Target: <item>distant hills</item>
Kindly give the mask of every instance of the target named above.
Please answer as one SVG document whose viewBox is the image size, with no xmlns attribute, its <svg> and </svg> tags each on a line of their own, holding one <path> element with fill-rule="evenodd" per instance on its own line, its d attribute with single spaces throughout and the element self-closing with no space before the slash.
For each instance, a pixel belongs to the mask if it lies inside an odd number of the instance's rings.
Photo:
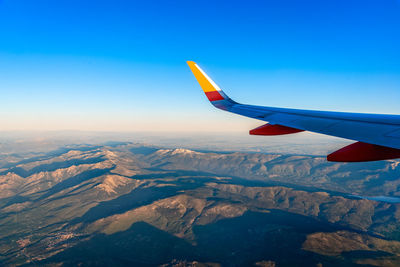
<svg viewBox="0 0 400 267">
<path fill-rule="evenodd" d="M 94 265 L 179 266 L 316 266 L 357 265 L 376 266 L 400 266 L 400 204 L 356 198 L 351 195 L 399 197 L 400 170 L 399 161 L 387 161 L 354 164 L 328 163 L 323 157 L 273 154 L 194 151 L 185 149 L 168 149 L 129 143 L 116 142 L 105 145 L 86 145 L 65 147 L 45 153 L 21 153 L 3 154 L 0 159 L 0 259 L 4 265 L 53 265 L 57 264 L 90 266 Z"/>
</svg>

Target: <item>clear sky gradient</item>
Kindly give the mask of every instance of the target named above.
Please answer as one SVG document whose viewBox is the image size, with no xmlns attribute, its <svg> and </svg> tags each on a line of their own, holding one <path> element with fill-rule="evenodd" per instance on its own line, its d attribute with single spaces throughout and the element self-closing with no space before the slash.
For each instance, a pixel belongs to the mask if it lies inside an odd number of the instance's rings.
<svg viewBox="0 0 400 267">
<path fill-rule="evenodd" d="M 400 114 L 400 2 L 393 0 L 332 0 L 211 1 L 150 1 L 0 0 L 0 130 L 87 130 L 110 131 L 246 131 L 261 124 L 256 121 L 240 117 L 214 109 L 207 100 L 184 61 L 195 60 L 235 101 L 252 104 L 311 109 Z"/>
</svg>

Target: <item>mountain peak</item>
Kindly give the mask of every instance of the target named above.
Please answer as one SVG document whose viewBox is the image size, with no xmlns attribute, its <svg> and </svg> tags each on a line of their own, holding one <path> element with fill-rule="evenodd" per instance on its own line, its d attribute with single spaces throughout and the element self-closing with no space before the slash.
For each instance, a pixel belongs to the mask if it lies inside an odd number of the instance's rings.
<svg viewBox="0 0 400 267">
<path fill-rule="evenodd" d="M 174 149 L 172 152 L 172 155 L 179 154 L 196 154 L 200 152 L 196 152 L 192 150 L 181 148 L 176 148 L 178 149 Z"/>
</svg>

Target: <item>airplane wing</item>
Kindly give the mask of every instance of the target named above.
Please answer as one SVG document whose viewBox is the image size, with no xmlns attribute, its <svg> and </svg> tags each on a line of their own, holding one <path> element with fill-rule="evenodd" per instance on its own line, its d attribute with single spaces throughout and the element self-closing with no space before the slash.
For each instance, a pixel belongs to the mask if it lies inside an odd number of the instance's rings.
<svg viewBox="0 0 400 267">
<path fill-rule="evenodd" d="M 328 161 L 347 162 L 357 162 L 381 160 L 400 158 L 400 115 L 353 113 L 306 110 L 249 105 L 237 103 L 228 97 L 207 75 L 195 62 L 187 61 L 189 66 L 194 75 L 210 102 L 217 108 L 248 117 L 268 122 L 268 123 L 250 131 L 250 134 L 257 135 L 275 135 L 290 134 L 305 131 L 314 132 L 359 141 L 334 152 L 327 156 Z"/>
</svg>

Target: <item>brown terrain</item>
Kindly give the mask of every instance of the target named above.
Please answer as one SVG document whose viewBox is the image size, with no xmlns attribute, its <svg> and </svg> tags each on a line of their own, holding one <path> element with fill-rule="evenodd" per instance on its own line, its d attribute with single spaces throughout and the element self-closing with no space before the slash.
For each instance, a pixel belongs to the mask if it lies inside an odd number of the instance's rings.
<svg viewBox="0 0 400 267">
<path fill-rule="evenodd" d="M 67 146 L 51 152 L 25 154 L 21 153 L 3 154 L 0 160 L 0 259 L 4 265 L 69 265 L 204 266 L 356 266 L 400 266 L 400 203 L 364 199 L 352 196 L 399 196 L 399 160 L 356 164 L 328 163 L 323 157 L 273 154 L 201 152 L 184 149 L 168 149 L 125 143 L 116 143 L 111 145 L 91 146 Z"/>
</svg>

